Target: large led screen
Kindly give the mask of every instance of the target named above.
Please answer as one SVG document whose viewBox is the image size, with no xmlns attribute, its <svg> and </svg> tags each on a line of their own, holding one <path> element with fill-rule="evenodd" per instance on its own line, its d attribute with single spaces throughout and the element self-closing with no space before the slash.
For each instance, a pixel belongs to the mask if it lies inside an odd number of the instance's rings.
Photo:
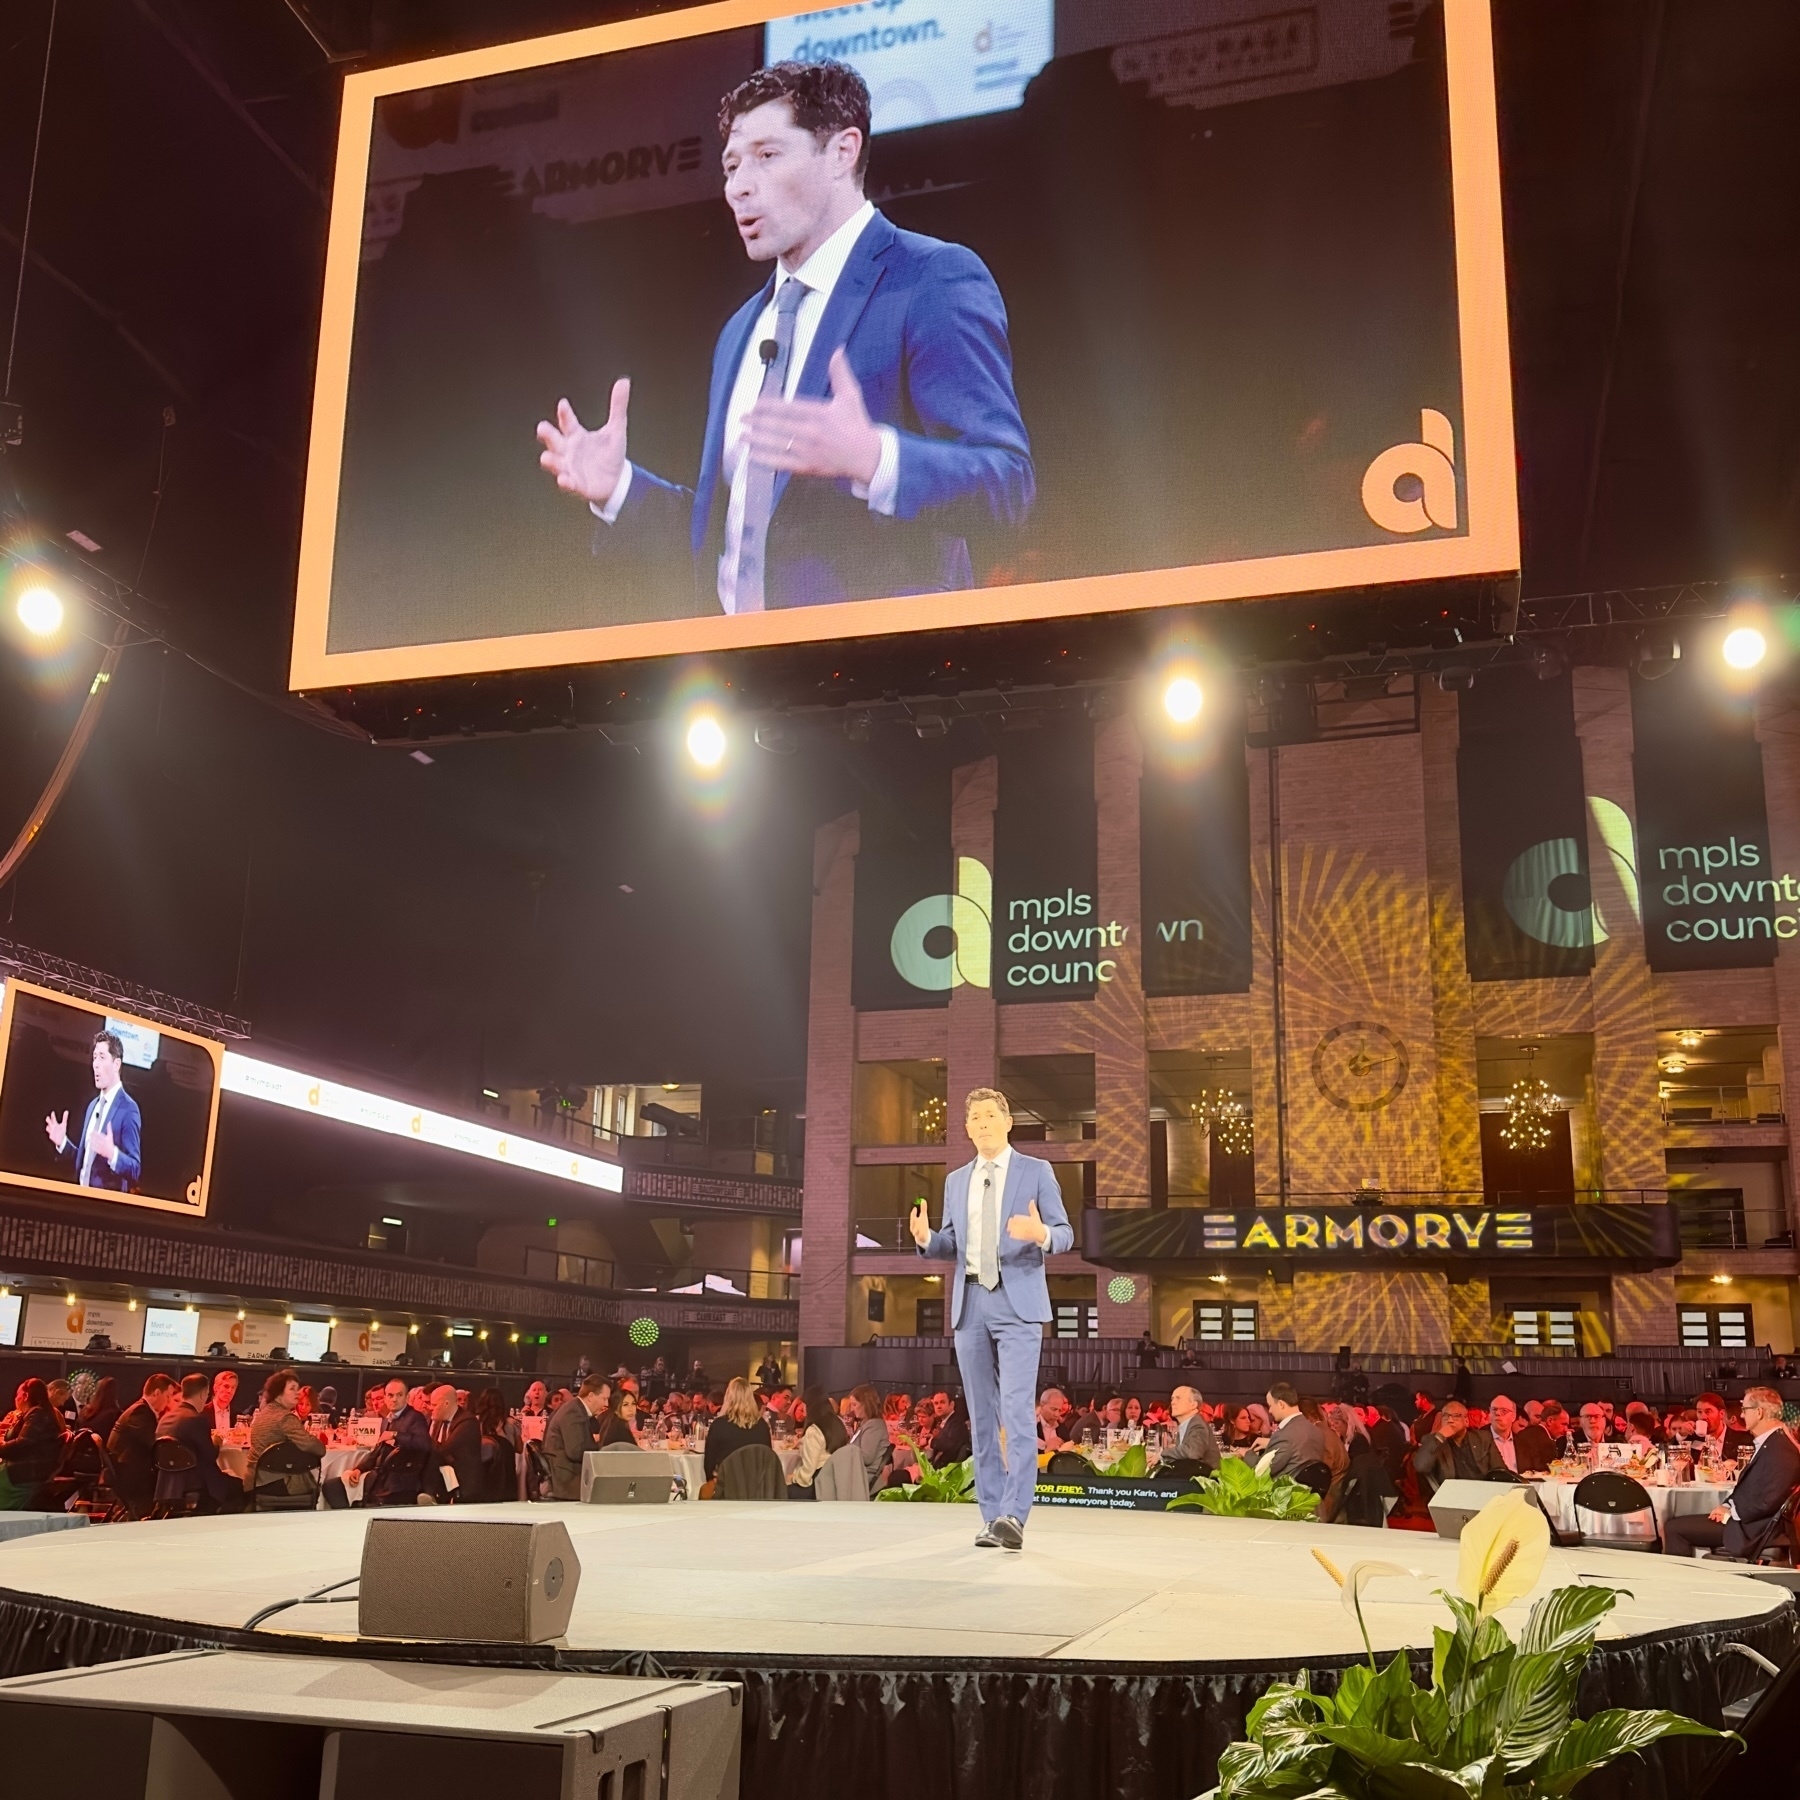
<svg viewBox="0 0 1800 1800">
<path fill-rule="evenodd" d="M 222 1046 L 204 1038 L 12 980 L 6 983 L 0 1013 L 0 1181 L 200 1216 L 205 1214 L 217 1112 Z"/>
<path fill-rule="evenodd" d="M 292 664 L 296 688 L 788 643 L 1516 570 L 1518 554 L 1492 57 L 1486 1 L 1271 0 L 884 0 L 788 17 L 736 1 L 347 77 L 330 235 Z"/>
</svg>

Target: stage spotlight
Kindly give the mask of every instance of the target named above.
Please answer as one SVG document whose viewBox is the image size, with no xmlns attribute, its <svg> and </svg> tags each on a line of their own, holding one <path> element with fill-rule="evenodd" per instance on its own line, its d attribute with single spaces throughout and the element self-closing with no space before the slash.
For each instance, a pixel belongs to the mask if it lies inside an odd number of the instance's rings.
<svg viewBox="0 0 1800 1800">
<path fill-rule="evenodd" d="M 688 754 L 695 764 L 704 769 L 716 769 L 723 760 L 727 746 L 726 733 L 720 720 L 711 712 L 703 712 L 694 717 L 688 727 L 685 741 Z"/>
<path fill-rule="evenodd" d="M 1163 692 L 1163 707 L 1169 718 L 1178 725 L 1190 725 L 1198 719 L 1202 710 L 1204 698 L 1200 685 L 1192 676 L 1180 675 L 1169 680 Z"/>
<path fill-rule="evenodd" d="M 48 587 L 35 584 L 21 592 L 16 603 L 17 616 L 26 630 L 36 637 L 49 637 L 59 631 L 64 621 L 64 606 L 58 595 Z"/>
<path fill-rule="evenodd" d="M 1635 651 L 1634 665 L 1640 677 L 1647 680 L 1658 679 L 1672 671 L 1681 658 L 1680 643 L 1665 629 L 1652 627 L 1642 635 Z"/>
<path fill-rule="evenodd" d="M 1759 666 L 1767 655 L 1768 644 L 1764 633 L 1754 626 L 1742 625 L 1730 630 L 1722 642 L 1721 653 L 1726 664 L 1734 670 L 1749 671 Z"/>
</svg>

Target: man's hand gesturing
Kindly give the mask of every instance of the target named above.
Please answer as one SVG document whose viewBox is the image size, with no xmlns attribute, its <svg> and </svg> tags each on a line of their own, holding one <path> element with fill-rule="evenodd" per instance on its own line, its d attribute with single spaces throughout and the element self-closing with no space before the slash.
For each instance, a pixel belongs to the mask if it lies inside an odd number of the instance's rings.
<svg viewBox="0 0 1800 1800">
<path fill-rule="evenodd" d="M 914 1242 L 921 1250 L 928 1244 L 931 1234 L 931 1229 L 925 1201 L 920 1199 L 915 1204 L 909 1216 L 909 1225 Z"/>
<path fill-rule="evenodd" d="M 628 410 L 631 384 L 628 377 L 614 382 L 607 421 L 597 431 L 584 428 L 566 398 L 558 401 L 557 422 L 539 421 L 536 434 L 543 447 L 539 464 L 555 477 L 558 487 L 602 508 L 611 500 L 626 462 Z"/>
<path fill-rule="evenodd" d="M 782 472 L 831 479 L 847 479 L 867 487 L 877 473 L 881 451 L 881 438 L 868 413 L 844 349 L 835 350 L 830 361 L 831 396 L 828 400 L 759 398 L 747 418 L 748 446 L 751 459 Z"/>
</svg>

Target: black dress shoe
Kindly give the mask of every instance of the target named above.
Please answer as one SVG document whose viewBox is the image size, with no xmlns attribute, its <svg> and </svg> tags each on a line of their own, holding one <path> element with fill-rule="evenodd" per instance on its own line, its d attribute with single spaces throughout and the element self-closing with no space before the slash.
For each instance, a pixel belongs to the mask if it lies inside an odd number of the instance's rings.
<svg viewBox="0 0 1800 1800">
<path fill-rule="evenodd" d="M 1019 1521 L 1008 1516 L 1003 1516 L 993 1522 L 988 1531 L 993 1541 L 1001 1547 L 1011 1551 L 1021 1551 L 1023 1546 L 1023 1527 Z"/>
<path fill-rule="evenodd" d="M 994 1535 L 993 1527 L 984 1523 L 974 1539 L 975 1546 L 980 1548 L 999 1547 L 1000 1540 Z"/>
</svg>

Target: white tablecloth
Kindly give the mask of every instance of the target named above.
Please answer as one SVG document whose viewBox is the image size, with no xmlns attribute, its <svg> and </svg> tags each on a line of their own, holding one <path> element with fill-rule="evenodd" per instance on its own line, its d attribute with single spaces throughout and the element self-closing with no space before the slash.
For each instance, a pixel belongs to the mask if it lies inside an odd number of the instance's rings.
<svg viewBox="0 0 1800 1800">
<path fill-rule="evenodd" d="M 1662 1532 L 1670 1516 L 1707 1513 L 1730 1498 L 1731 1488 L 1698 1483 L 1668 1487 L 1645 1483 L 1656 1517 L 1658 1532 Z M 1577 1483 L 1547 1479 L 1534 1484 L 1546 1515 L 1559 1531 L 1569 1533 L 1577 1531 L 1574 1496 Z"/>
</svg>

